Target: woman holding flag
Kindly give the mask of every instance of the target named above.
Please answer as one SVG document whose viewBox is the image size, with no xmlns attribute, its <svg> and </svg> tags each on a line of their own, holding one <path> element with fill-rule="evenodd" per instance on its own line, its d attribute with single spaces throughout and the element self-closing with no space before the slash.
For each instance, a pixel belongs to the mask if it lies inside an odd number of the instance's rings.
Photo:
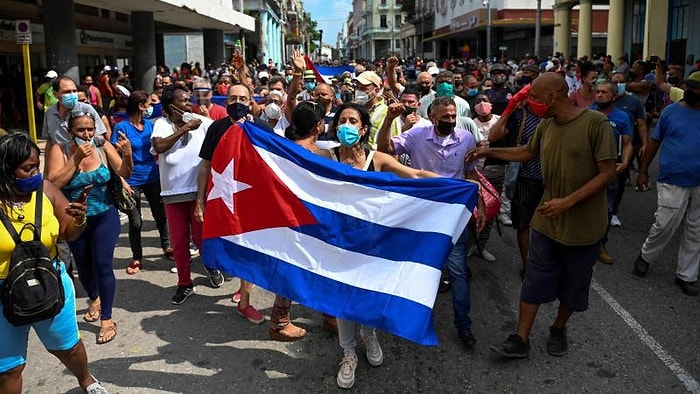
<svg viewBox="0 0 700 394">
<path fill-rule="evenodd" d="M 371 129 L 370 115 L 364 107 L 354 103 L 345 103 L 339 107 L 329 129 L 332 135 L 335 135 L 341 146 L 333 149 L 338 161 L 364 171 L 375 171 L 390 172 L 400 177 L 413 178 L 439 177 L 439 175 L 429 171 L 414 169 L 403 165 L 390 155 L 376 151 L 371 151 L 363 147 L 370 135 Z M 337 318 L 339 343 L 343 349 L 344 354 L 337 377 L 337 383 L 340 388 L 351 388 L 354 384 L 355 372 L 358 362 L 355 350 L 356 344 L 355 330 L 356 326 L 355 322 Z M 378 342 L 375 329 L 360 325 L 360 335 L 366 347 L 366 357 L 371 366 L 380 366 L 383 361 L 383 352 Z"/>
</svg>

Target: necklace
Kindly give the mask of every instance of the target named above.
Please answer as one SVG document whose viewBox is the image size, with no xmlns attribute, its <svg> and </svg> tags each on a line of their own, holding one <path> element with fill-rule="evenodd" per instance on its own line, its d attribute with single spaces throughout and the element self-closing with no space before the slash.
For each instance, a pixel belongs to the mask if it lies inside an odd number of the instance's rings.
<svg viewBox="0 0 700 394">
<path fill-rule="evenodd" d="M 24 207 L 26 204 L 26 202 L 11 202 L 11 204 L 12 210 L 16 210 L 18 212 L 17 217 L 17 219 L 21 221 L 25 219 L 24 211 Z"/>
</svg>

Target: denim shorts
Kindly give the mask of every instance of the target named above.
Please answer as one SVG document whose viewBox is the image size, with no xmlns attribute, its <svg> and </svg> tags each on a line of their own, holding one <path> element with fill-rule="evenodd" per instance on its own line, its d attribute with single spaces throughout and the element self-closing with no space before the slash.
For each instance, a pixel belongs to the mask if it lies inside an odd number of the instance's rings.
<svg viewBox="0 0 700 394">
<path fill-rule="evenodd" d="M 73 283 L 65 269 L 65 264 L 60 264 L 61 277 L 65 293 L 65 304 L 60 313 L 53 318 L 29 325 L 21 326 L 15 326 L 8 322 L 3 313 L 0 313 L 0 358 L 0 373 L 3 373 L 26 363 L 27 350 L 30 328 L 33 327 L 37 335 L 47 350 L 70 350 L 80 341 L 76 318 L 75 295 Z"/>
<path fill-rule="evenodd" d="M 557 299 L 566 307 L 572 311 L 577 312 L 585 311 L 588 307 L 590 285 L 594 267 L 599 249 L 599 244 L 580 246 L 567 246 L 555 241 L 533 229 L 530 243 L 529 256 L 526 266 L 526 273 L 522 287 L 520 301 L 530 304 L 541 304 L 551 302 Z"/>
</svg>

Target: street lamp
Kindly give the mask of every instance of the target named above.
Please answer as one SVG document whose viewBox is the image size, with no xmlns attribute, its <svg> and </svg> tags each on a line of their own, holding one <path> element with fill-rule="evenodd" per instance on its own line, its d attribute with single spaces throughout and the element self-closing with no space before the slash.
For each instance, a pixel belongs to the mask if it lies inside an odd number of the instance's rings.
<svg viewBox="0 0 700 394">
<path fill-rule="evenodd" d="M 392 56 L 393 56 L 394 46 L 394 40 L 393 23 L 392 21 L 388 21 L 388 25 L 390 34 L 390 50 L 389 57 Z"/>
<path fill-rule="evenodd" d="M 486 53 L 487 65 L 490 61 L 491 57 L 491 27 L 492 29 L 491 11 L 490 0 L 483 0 L 482 5 L 486 6 L 487 14 L 486 42 Z"/>
<path fill-rule="evenodd" d="M 322 41 L 323 31 L 321 28 L 319 31 L 319 54 L 318 59 L 319 63 L 321 61 L 322 51 Z"/>
</svg>

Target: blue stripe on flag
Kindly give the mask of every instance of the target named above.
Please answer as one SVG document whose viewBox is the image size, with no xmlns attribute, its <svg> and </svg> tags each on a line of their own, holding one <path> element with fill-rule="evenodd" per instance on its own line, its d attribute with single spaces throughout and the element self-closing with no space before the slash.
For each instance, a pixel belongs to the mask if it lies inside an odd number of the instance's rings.
<svg viewBox="0 0 700 394">
<path fill-rule="evenodd" d="M 375 327 L 424 345 L 437 345 L 437 340 L 432 321 L 432 309 L 420 304 L 392 295 L 365 290 L 323 277 L 289 264 L 284 261 L 232 243 L 219 238 L 203 239 L 203 258 L 207 267 L 217 269 L 251 282 L 261 287 L 313 309 L 342 318 Z"/>
<path fill-rule="evenodd" d="M 476 205 L 478 187 L 473 183 L 460 180 L 445 178 L 433 178 L 411 179 L 402 178 L 390 173 L 360 171 L 346 164 L 332 161 L 315 154 L 289 140 L 264 130 L 250 122 L 245 122 L 241 125 L 252 144 L 257 146 L 321 176 L 326 178 L 356 183 L 369 187 L 403 194 L 434 201 L 466 205 L 471 207 Z"/>
<path fill-rule="evenodd" d="M 395 261 L 411 261 L 428 265 L 440 270 L 452 247 L 452 237 L 434 232 L 419 232 L 411 230 L 384 226 L 320 207 L 304 201 L 305 205 L 316 219 L 319 224 L 296 227 L 295 230 L 343 249 Z"/>
</svg>

